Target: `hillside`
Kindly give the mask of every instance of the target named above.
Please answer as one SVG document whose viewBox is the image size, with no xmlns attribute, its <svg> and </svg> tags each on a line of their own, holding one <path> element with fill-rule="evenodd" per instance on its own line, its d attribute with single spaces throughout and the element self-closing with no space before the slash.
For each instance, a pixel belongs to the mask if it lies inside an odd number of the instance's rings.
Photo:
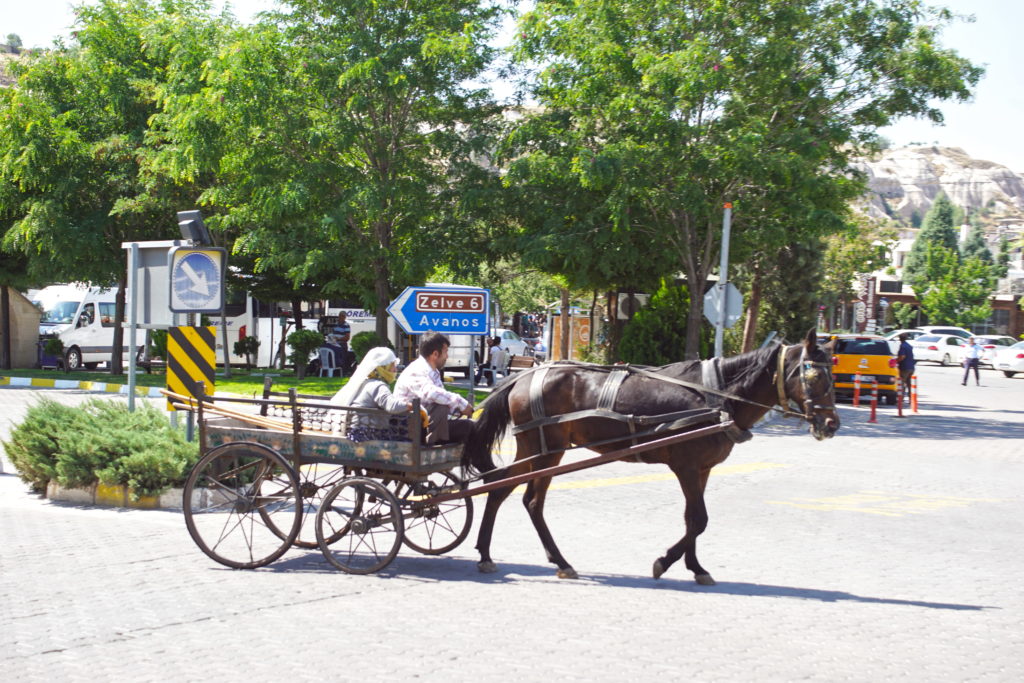
<svg viewBox="0 0 1024 683">
<path fill-rule="evenodd" d="M 871 216 L 877 218 L 889 217 L 906 226 L 917 226 L 939 192 L 945 192 L 952 202 L 970 214 L 979 214 L 986 225 L 994 225 L 1024 222 L 1024 177 L 997 163 L 971 158 L 963 149 L 952 147 L 915 146 L 888 150 L 874 159 L 862 161 L 857 167 L 867 174 L 870 191 L 864 210 Z"/>
</svg>

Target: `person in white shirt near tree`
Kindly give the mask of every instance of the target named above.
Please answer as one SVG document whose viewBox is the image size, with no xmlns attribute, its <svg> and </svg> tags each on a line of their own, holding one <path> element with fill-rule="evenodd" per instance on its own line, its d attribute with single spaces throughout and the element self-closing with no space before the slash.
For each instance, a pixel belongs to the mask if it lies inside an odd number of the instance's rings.
<svg viewBox="0 0 1024 683">
<path fill-rule="evenodd" d="M 473 413 L 473 406 L 463 397 L 444 388 L 441 378 L 441 373 L 447 361 L 450 341 L 443 333 L 428 332 L 421 337 L 418 358 L 408 365 L 400 375 L 395 387 L 394 395 L 397 400 L 407 402 L 418 397 L 422 409 L 427 412 L 429 420 L 425 440 L 426 445 L 434 445 L 451 442 L 463 443 L 472 430 L 473 424 L 471 420 L 458 419 L 460 415 L 468 417 Z"/>
<path fill-rule="evenodd" d="M 968 341 L 968 345 L 964 349 L 963 354 L 963 363 L 965 370 L 962 385 L 966 385 L 971 369 L 973 368 L 977 385 L 980 386 L 979 369 L 980 360 L 982 353 L 982 348 L 977 342 L 975 338 L 971 337 Z"/>
</svg>

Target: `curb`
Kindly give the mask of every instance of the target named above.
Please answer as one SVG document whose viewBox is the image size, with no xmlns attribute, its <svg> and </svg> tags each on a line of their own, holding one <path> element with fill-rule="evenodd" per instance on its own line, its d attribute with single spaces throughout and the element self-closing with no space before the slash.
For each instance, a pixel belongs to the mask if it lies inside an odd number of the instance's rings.
<svg viewBox="0 0 1024 683">
<path fill-rule="evenodd" d="M 132 501 L 128 487 L 121 485 L 94 484 L 88 487 L 70 488 L 61 486 L 54 481 L 50 481 L 46 490 L 46 497 L 51 500 L 84 505 L 92 505 L 102 507 L 116 507 L 138 509 L 165 509 L 179 511 L 183 510 L 183 498 L 184 492 L 182 488 L 171 488 L 159 496 L 144 496 Z"/>
<path fill-rule="evenodd" d="M 114 393 L 128 395 L 128 385 L 101 382 L 58 379 L 0 376 L 0 387 L 24 387 L 70 389 L 77 389 L 102 393 Z M 162 395 L 157 387 L 137 387 L 135 392 L 136 396 L 152 398 L 160 398 Z"/>
</svg>

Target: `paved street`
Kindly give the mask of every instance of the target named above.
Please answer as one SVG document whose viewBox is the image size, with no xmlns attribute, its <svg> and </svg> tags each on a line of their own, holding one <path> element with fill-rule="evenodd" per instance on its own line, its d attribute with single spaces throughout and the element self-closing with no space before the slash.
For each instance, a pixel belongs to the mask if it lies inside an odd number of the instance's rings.
<svg viewBox="0 0 1024 683">
<path fill-rule="evenodd" d="M 709 528 L 699 541 L 700 558 L 719 585 L 698 587 L 680 561 L 660 581 L 650 578 L 651 562 L 682 535 L 682 496 L 667 469 L 616 463 L 558 479 L 548 500 L 547 517 L 560 547 L 581 575 L 580 580 L 557 580 L 516 495 L 500 512 L 492 550 L 500 573 L 479 575 L 472 539 L 447 556 L 425 557 L 404 549 L 394 563 L 379 575 L 353 576 L 335 570 L 315 551 L 295 550 L 261 571 L 233 571 L 211 561 L 192 543 L 179 512 L 90 508 L 48 501 L 29 494 L 6 461 L 0 480 L 0 680 L 274 681 L 278 680 L 513 680 L 880 681 L 1016 681 L 1024 679 L 1024 514 L 1024 379 L 983 370 L 981 387 L 959 385 L 961 369 L 919 365 L 922 413 L 897 420 L 894 407 L 881 406 L 878 424 L 867 424 L 867 409 L 844 405 L 839 436 L 816 443 L 801 425 L 781 419 L 758 428 L 754 440 L 737 447 L 708 483 Z M 81 402 L 88 394 L 0 388 L 0 436 L 36 395 Z"/>
</svg>

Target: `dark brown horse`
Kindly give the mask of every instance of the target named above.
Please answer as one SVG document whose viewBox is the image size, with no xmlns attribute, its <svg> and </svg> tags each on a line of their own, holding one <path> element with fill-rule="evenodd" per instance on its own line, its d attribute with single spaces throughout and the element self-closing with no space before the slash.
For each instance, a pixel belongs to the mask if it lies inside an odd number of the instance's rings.
<svg viewBox="0 0 1024 683">
<path fill-rule="evenodd" d="M 491 453 L 495 442 L 510 424 L 518 428 L 516 461 L 501 476 L 510 476 L 557 465 L 567 447 L 581 445 L 603 453 L 684 429 L 706 426 L 709 412 L 716 423 L 721 415 L 707 408 L 716 408 L 731 416 L 735 426 L 732 430 L 651 450 L 631 459 L 636 462 L 667 464 L 677 477 L 686 500 L 684 536 L 653 564 L 653 574 L 656 579 L 682 556 L 699 584 L 712 585 L 715 581 L 696 559 L 696 540 L 708 523 L 704 492 L 711 469 L 726 459 L 736 443 L 750 438 L 749 429 L 774 406 L 779 406 L 809 421 L 811 433 L 819 440 L 833 436 L 840 423 L 834 406 L 830 350 L 818 346 L 812 329 L 803 343 L 791 346 L 778 345 L 717 361 L 688 361 L 655 368 L 554 363 L 513 378 L 491 394 L 466 446 L 466 460 L 482 472 L 494 469 Z M 523 501 L 545 549 L 560 578 L 577 578 L 576 572 L 560 553 L 544 520 L 543 509 L 550 476 L 529 482 Z M 481 557 L 478 566 L 481 572 L 494 572 L 497 568 L 490 556 L 491 538 L 497 510 L 514 488 L 510 487 L 489 492 L 477 544 Z M 662 422 L 662 431 L 652 435 L 649 424 Z M 701 390 L 718 385 L 715 391 Z"/>
</svg>

